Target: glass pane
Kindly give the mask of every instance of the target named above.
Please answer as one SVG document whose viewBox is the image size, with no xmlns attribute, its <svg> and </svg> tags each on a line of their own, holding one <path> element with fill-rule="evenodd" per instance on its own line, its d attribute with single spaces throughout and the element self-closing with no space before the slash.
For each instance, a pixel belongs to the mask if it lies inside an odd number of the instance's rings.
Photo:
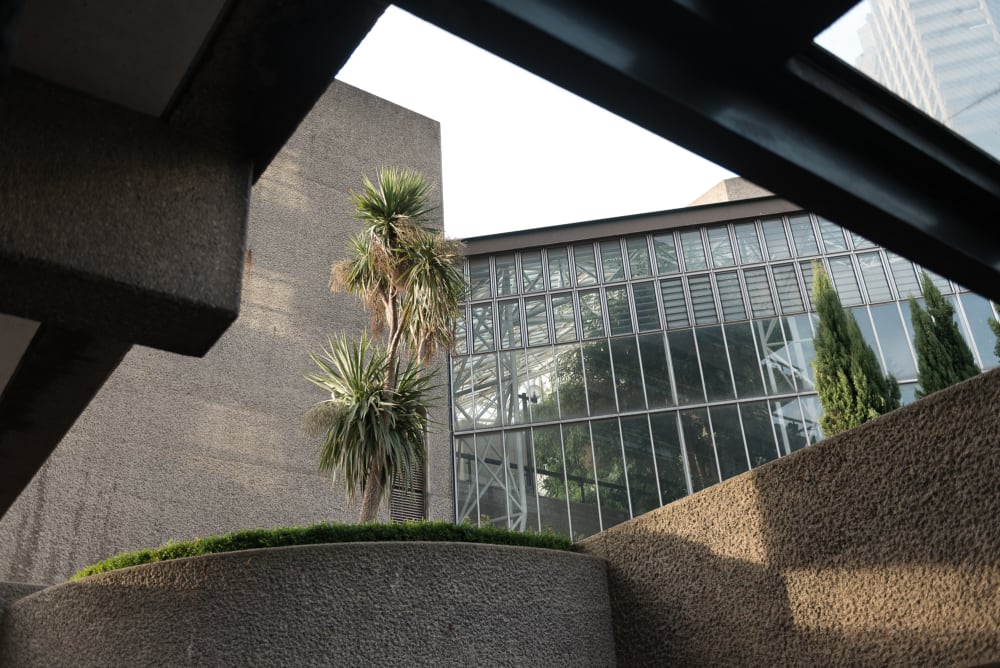
<svg viewBox="0 0 1000 668">
<path fill-rule="evenodd" d="M 850 235 L 855 249 L 861 250 L 869 248 L 874 248 L 876 244 L 862 236 L 851 231 Z"/>
<path fill-rule="evenodd" d="M 805 310 L 798 278 L 793 264 L 785 264 L 772 266 L 772 273 L 779 301 L 783 312 L 797 312 Z"/>
<path fill-rule="evenodd" d="M 810 322 L 808 314 L 798 316 L 790 316 L 783 319 L 785 339 L 788 344 L 788 357 L 790 361 L 790 368 L 799 392 L 814 391 L 814 377 L 813 362 L 815 358 L 815 350 Z"/>
<path fill-rule="evenodd" d="M 888 369 L 897 379 L 903 380 L 916 378 L 917 371 L 906 331 L 903 326 L 897 305 L 893 303 L 871 307 L 871 314 L 878 336 Z"/>
<path fill-rule="evenodd" d="M 830 268 L 833 283 L 843 305 L 850 306 L 861 304 L 862 300 L 853 265 L 849 256 L 829 257 Z"/>
<path fill-rule="evenodd" d="M 740 404 L 740 409 L 745 437 L 751 466 L 756 468 L 779 457 L 775 442 L 770 412 L 766 400 Z"/>
<path fill-rule="evenodd" d="M 617 417 L 613 419 L 594 421 L 591 426 L 593 438 L 594 456 L 603 527 L 607 528 L 630 519 L 628 494 L 620 433 Z"/>
<path fill-rule="evenodd" d="M 776 219 L 763 220 L 761 224 L 768 256 L 772 260 L 780 260 L 790 258 L 791 256 L 783 222 L 780 218 Z"/>
<path fill-rule="evenodd" d="M 915 394 L 919 384 L 915 382 L 911 383 L 904 383 L 899 385 L 901 396 L 901 407 L 909 404 L 916 400 Z"/>
<path fill-rule="evenodd" d="M 795 370 L 791 362 L 783 336 L 780 319 L 769 319 L 754 322 L 753 326 L 757 339 L 761 368 L 763 372 L 766 390 L 768 394 L 782 394 L 795 392 L 794 380 Z"/>
<path fill-rule="evenodd" d="M 744 448 L 739 412 L 736 405 L 710 407 L 710 414 L 721 476 L 723 480 L 747 471 L 749 467 L 746 452 Z"/>
<path fill-rule="evenodd" d="M 578 336 L 573 304 L 573 299 L 571 294 L 560 294 L 558 295 L 553 295 L 551 299 L 552 304 L 553 322 L 555 337 L 556 342 L 563 342 L 576 341 Z"/>
<path fill-rule="evenodd" d="M 515 347 L 519 347 L 523 345 L 521 328 L 520 313 L 520 308 L 517 300 L 501 302 L 498 305 L 499 316 L 500 347 L 505 349 Z"/>
<path fill-rule="evenodd" d="M 805 285 L 805 291 L 807 300 L 811 310 L 813 307 L 813 291 L 815 267 L 820 263 L 816 261 L 809 262 L 803 262 L 799 263 Z"/>
<path fill-rule="evenodd" d="M 455 353 L 459 355 L 464 355 L 468 353 L 467 328 L 467 315 L 468 311 L 464 307 L 460 307 L 461 314 L 455 318 Z"/>
<path fill-rule="evenodd" d="M 732 377 L 729 370 L 725 344 L 721 326 L 714 326 L 695 329 L 708 401 L 720 401 L 734 398 Z"/>
<path fill-rule="evenodd" d="M 580 319 L 583 336 L 583 338 L 590 338 L 601 337 L 605 335 L 603 316 L 600 301 L 599 290 L 582 291 L 579 293 L 580 307 Z"/>
<path fill-rule="evenodd" d="M 610 288 L 606 288 L 606 296 L 608 312 L 608 320 L 611 335 L 629 334 L 633 332 L 633 325 L 629 306 L 627 289 L 624 285 L 620 287 Z"/>
<path fill-rule="evenodd" d="M 653 240 L 654 254 L 656 261 L 658 274 L 662 275 L 679 272 L 679 267 L 678 260 L 673 233 L 666 233 L 661 235 L 654 235 L 652 239 Z"/>
<path fill-rule="evenodd" d="M 474 305 L 471 310 L 472 314 L 473 332 L 473 351 L 478 352 L 494 350 L 493 310 L 491 303 L 490 304 Z"/>
<path fill-rule="evenodd" d="M 542 348 L 528 351 L 526 355 L 529 385 L 525 392 L 530 400 L 528 404 L 531 414 L 531 419 L 535 422 L 558 419 L 558 404 L 556 390 L 556 379 L 554 369 L 554 356 L 551 348 Z"/>
<path fill-rule="evenodd" d="M 573 246 L 573 250 L 575 262 L 577 285 L 581 286 L 596 284 L 598 281 L 597 268 L 593 245 L 589 243 L 584 244 L 577 244 Z"/>
<path fill-rule="evenodd" d="M 632 512 L 633 516 L 637 516 L 659 507 L 660 502 L 649 429 L 646 416 L 621 418 L 621 427 Z"/>
<path fill-rule="evenodd" d="M 550 248 L 546 252 L 548 264 L 549 282 L 549 287 L 554 290 L 559 289 L 571 287 L 570 271 L 567 248 Z"/>
<path fill-rule="evenodd" d="M 474 524 L 478 524 L 479 515 L 476 476 L 476 458 L 473 439 L 472 435 L 455 437 L 456 495 L 456 518 L 459 523 L 469 522 Z"/>
<path fill-rule="evenodd" d="M 634 283 L 632 287 L 637 321 L 637 329 L 641 332 L 661 329 L 655 286 L 653 282 Z"/>
<path fill-rule="evenodd" d="M 843 228 L 821 217 L 818 217 L 819 226 L 825 249 L 827 253 L 833 253 L 847 250 L 847 245 L 844 234 Z"/>
<path fill-rule="evenodd" d="M 631 237 L 626 240 L 626 244 L 629 263 L 630 274 L 633 279 L 648 277 L 652 275 L 652 270 L 647 240 L 645 236 L 639 237 Z"/>
<path fill-rule="evenodd" d="M 534 292 L 544 290 L 541 250 L 534 250 L 532 251 L 522 251 L 521 256 L 522 278 L 522 286 L 524 292 Z"/>
<path fill-rule="evenodd" d="M 546 307 L 546 298 L 541 296 L 535 297 L 525 298 L 524 302 L 525 310 L 525 318 L 527 334 L 527 342 L 529 346 L 546 344 L 549 343 L 549 337 Z"/>
<path fill-rule="evenodd" d="M 497 369 L 497 359 L 495 354 L 486 354 L 473 356 L 473 382 L 475 391 L 474 406 L 475 413 L 474 417 L 476 429 L 499 426 L 500 422 L 499 391 Z"/>
<path fill-rule="evenodd" d="M 692 271 L 702 269 L 707 269 L 707 261 L 700 229 L 680 231 L 680 241 L 685 264 L 686 271 Z"/>
<path fill-rule="evenodd" d="M 567 505 L 567 496 L 564 475 L 564 467 L 559 426 L 549 426 L 535 428 L 532 433 L 535 458 L 539 516 L 541 531 L 547 530 L 565 536 L 570 536 Z"/>
<path fill-rule="evenodd" d="M 659 333 L 642 335 L 638 339 L 641 357 L 641 365 L 645 375 L 645 381 L 646 395 L 651 408 L 673 405 L 673 401 L 670 387 L 669 370 L 665 349 L 663 335 Z"/>
<path fill-rule="evenodd" d="M 896 285 L 897 291 L 901 299 L 905 299 L 911 296 L 919 297 L 921 294 L 920 286 L 912 262 L 894 253 L 887 251 L 886 253 L 893 279 Z"/>
<path fill-rule="evenodd" d="M 640 367 L 639 353 L 636 341 L 632 337 L 611 339 L 611 349 L 614 367 L 615 383 L 618 400 L 618 411 L 623 412 L 646 409 L 642 373 Z"/>
<path fill-rule="evenodd" d="M 775 308 L 765 268 L 748 269 L 744 270 L 744 277 L 754 317 L 764 317 L 775 314 Z"/>
<path fill-rule="evenodd" d="M 950 283 L 947 279 L 936 273 L 926 269 L 924 270 L 930 278 L 932 283 L 943 293 L 947 294 L 953 292 Z"/>
<path fill-rule="evenodd" d="M 506 484 L 508 496 L 509 516 L 509 528 L 519 531 L 538 530 L 538 517 L 535 490 L 535 474 L 529 442 L 529 432 L 526 428 L 506 432 L 504 436 L 507 460 L 506 472 L 507 476 Z"/>
<path fill-rule="evenodd" d="M 474 417 L 474 401 L 472 369 L 472 362 L 470 357 L 457 357 L 452 358 L 452 394 L 455 430 L 461 430 L 472 429 Z"/>
<path fill-rule="evenodd" d="M 742 292 L 737 272 L 726 272 L 716 274 L 716 279 L 723 316 L 726 321 L 743 320 L 747 318 Z"/>
<path fill-rule="evenodd" d="M 652 414 L 650 417 L 657 471 L 662 499 L 665 504 L 689 494 L 684 467 L 683 451 L 681 447 L 676 412 Z"/>
<path fill-rule="evenodd" d="M 590 410 L 590 415 L 600 415 L 616 412 L 615 397 L 612 382 L 611 365 L 607 340 L 600 340 L 583 344 L 583 360 L 586 373 L 587 393 Z"/>
<path fill-rule="evenodd" d="M 496 277 L 496 290 L 498 296 L 517 294 L 518 290 L 518 278 L 516 274 L 515 263 L 515 256 L 512 254 L 499 255 L 495 257 Z"/>
<path fill-rule="evenodd" d="M 693 330 L 681 330 L 667 333 L 668 342 L 673 371 L 673 375 L 676 385 L 678 403 L 683 404 L 700 403 L 705 401 L 699 365 L 694 340 Z"/>
<path fill-rule="evenodd" d="M 692 491 L 696 492 L 718 482 L 719 477 L 706 409 L 693 409 L 680 412 L 683 436 L 691 482 Z"/>
<path fill-rule="evenodd" d="M 819 420 L 823 412 L 817 395 L 805 395 L 800 397 L 800 404 L 802 408 L 806 431 L 810 444 L 814 444 L 823 439 L 823 435 L 820 427 Z"/>
<path fill-rule="evenodd" d="M 587 412 L 586 393 L 583 377 L 582 359 L 579 347 L 574 345 L 556 347 L 555 359 L 559 397 L 560 412 L 563 419 L 586 416 Z"/>
<path fill-rule="evenodd" d="M 858 254 L 857 258 L 868 294 L 870 303 L 892 301 L 893 298 L 879 252 L 868 253 Z"/>
<path fill-rule="evenodd" d="M 742 264 L 754 263 L 763 261 L 763 257 L 755 223 L 749 222 L 734 225 L 734 230 L 739 251 L 740 260 Z"/>
<path fill-rule="evenodd" d="M 971 293 L 966 293 L 959 296 L 962 305 L 973 333 L 977 350 L 985 370 L 1000 365 L 1000 358 L 996 356 L 997 339 L 987 322 L 995 316 L 988 300 Z"/>
<path fill-rule="evenodd" d="M 479 525 L 491 524 L 495 526 L 506 528 L 508 512 L 505 485 L 504 460 L 501 432 L 476 434 L 475 442 L 477 453 L 477 464 L 479 507 Z"/>
<path fill-rule="evenodd" d="M 727 226 L 721 226 L 707 229 L 708 238 L 713 260 L 714 267 L 727 267 L 736 264 Z"/>
<path fill-rule="evenodd" d="M 602 267 L 605 282 L 615 282 L 625 280 L 625 273 L 620 242 L 617 240 L 600 241 L 600 248 Z"/>
<path fill-rule="evenodd" d="M 681 279 L 677 278 L 664 280 L 660 283 L 664 310 L 668 328 L 686 327 L 690 325 Z"/>
<path fill-rule="evenodd" d="M 798 257 L 817 255 L 819 251 L 815 234 L 809 214 L 799 215 L 789 216 L 789 225 L 795 245 Z"/>
<path fill-rule="evenodd" d="M 863 307 L 858 307 L 849 310 L 855 319 L 867 344 L 872 348 L 875 353 L 876 358 L 881 359 L 878 345 L 868 312 L 867 308 Z M 885 371 L 883 363 L 883 372 Z"/>
<path fill-rule="evenodd" d="M 477 257 L 469 259 L 470 291 L 470 295 L 471 299 L 479 299 L 491 297 L 491 286 L 490 282 L 491 272 L 490 268 L 489 257 Z"/>
<path fill-rule="evenodd" d="M 794 398 L 771 401 L 771 408 L 772 420 L 780 451 L 787 455 L 808 445 L 808 438 L 803 426 L 798 399 Z"/>
<path fill-rule="evenodd" d="M 692 305 L 696 324 L 710 324 L 719 322 L 714 300 L 710 276 L 706 275 L 694 276 L 688 278 Z"/>
<path fill-rule="evenodd" d="M 755 349 L 753 334 L 750 323 L 726 324 L 725 329 L 728 350 L 734 376 L 737 396 L 743 398 L 764 396 L 764 388 L 761 373 L 761 365 Z"/>
<path fill-rule="evenodd" d="M 563 428 L 563 437 L 570 509 L 574 541 L 601 531 L 597 499 L 597 490 L 595 482 L 593 464 L 594 460 L 587 423 L 566 424 Z"/>
<path fill-rule="evenodd" d="M 528 405 L 530 396 L 527 392 L 528 387 L 525 354 L 522 350 L 507 352 L 503 352 L 498 355 L 501 392 L 500 405 L 502 422 L 506 425 L 526 423 L 528 419 Z"/>
</svg>

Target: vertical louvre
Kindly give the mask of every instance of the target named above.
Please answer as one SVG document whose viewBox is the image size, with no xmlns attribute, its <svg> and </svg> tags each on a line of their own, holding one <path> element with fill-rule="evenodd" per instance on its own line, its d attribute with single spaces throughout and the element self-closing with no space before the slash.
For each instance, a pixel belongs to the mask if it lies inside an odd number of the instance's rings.
<svg viewBox="0 0 1000 668">
<path fill-rule="evenodd" d="M 389 508 L 390 521 L 399 523 L 407 521 L 413 521 L 425 519 L 425 501 L 426 481 L 425 466 L 421 462 L 412 473 L 412 477 L 408 486 L 399 481 L 393 481 L 390 495 Z"/>
<path fill-rule="evenodd" d="M 744 276 L 752 310 L 754 317 L 764 317 L 775 314 L 775 309 L 768 283 L 766 272 L 764 268 L 744 270 Z"/>
</svg>

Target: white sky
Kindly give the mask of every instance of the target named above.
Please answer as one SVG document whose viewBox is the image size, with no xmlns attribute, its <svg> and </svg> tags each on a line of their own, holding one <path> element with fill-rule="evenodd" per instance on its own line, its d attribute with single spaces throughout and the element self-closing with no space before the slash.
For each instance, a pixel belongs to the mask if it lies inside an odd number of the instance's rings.
<svg viewBox="0 0 1000 668">
<path fill-rule="evenodd" d="M 389 8 L 336 78 L 440 122 L 442 137 L 444 219 L 447 235 L 460 238 L 682 207 L 732 173 L 395 7 Z"/>
</svg>

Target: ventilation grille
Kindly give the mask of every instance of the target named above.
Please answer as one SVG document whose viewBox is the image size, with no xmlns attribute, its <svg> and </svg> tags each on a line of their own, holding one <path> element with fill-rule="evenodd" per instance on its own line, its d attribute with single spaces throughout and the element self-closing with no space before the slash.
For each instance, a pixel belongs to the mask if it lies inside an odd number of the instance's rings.
<svg viewBox="0 0 1000 668">
<path fill-rule="evenodd" d="M 422 464 L 414 469 L 411 481 L 411 485 L 407 487 L 394 481 L 392 486 L 389 505 L 390 521 L 395 522 L 401 522 L 425 519 L 425 487 L 426 479 L 424 465 Z"/>
</svg>

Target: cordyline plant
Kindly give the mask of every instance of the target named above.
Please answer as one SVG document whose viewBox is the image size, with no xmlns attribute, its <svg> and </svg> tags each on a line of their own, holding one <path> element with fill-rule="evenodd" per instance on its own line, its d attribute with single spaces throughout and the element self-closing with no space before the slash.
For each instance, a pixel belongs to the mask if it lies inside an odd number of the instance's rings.
<svg viewBox="0 0 1000 668">
<path fill-rule="evenodd" d="M 349 241 L 347 258 L 332 267 L 329 289 L 354 294 L 363 300 L 369 310 L 371 334 L 352 344 L 345 338 L 331 339 L 329 349 L 312 357 L 321 371 L 310 375 L 309 380 L 330 392 L 330 398 L 314 406 L 306 415 L 307 432 L 325 437 L 319 453 L 321 470 L 340 472 L 352 500 L 360 489 L 362 498 L 359 522 L 373 521 L 392 481 L 410 482 L 415 467 L 424 460 L 429 364 L 436 352 L 453 346 L 455 321 L 466 286 L 460 267 L 462 243 L 446 239 L 441 231 L 428 225 L 430 187 L 422 175 L 414 171 L 382 167 L 375 183 L 364 177 L 361 191 L 349 194 L 363 229 Z M 343 424 L 351 420 L 359 421 L 353 428 Z"/>
</svg>

